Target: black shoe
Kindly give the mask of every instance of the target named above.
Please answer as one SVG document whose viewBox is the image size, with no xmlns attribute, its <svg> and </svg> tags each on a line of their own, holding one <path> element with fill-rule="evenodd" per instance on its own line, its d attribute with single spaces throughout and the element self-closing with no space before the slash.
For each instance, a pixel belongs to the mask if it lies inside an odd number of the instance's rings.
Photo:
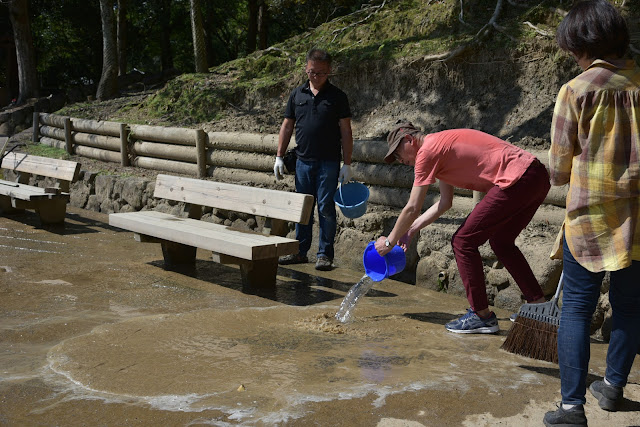
<svg viewBox="0 0 640 427">
<path fill-rule="evenodd" d="M 296 254 L 292 254 L 280 257 L 278 261 L 278 264 L 283 265 L 298 264 L 307 263 L 308 259 L 306 255 L 302 255 L 298 253 Z"/>
<path fill-rule="evenodd" d="M 324 255 L 317 256 L 317 260 L 315 265 L 315 269 L 317 270 L 324 271 L 328 271 L 332 269 L 332 262 L 328 257 Z"/>
<path fill-rule="evenodd" d="M 587 419 L 584 410 L 583 405 L 577 405 L 568 410 L 563 409 L 560 402 L 556 411 L 550 411 L 545 414 L 543 421 L 545 426 L 550 427 L 560 427 L 587 426 Z"/>
<path fill-rule="evenodd" d="M 589 390 L 598 401 L 600 407 L 605 410 L 610 411 L 616 411 L 618 405 L 621 401 L 623 397 L 623 388 L 611 385 L 607 385 L 604 381 L 598 380 L 591 383 Z"/>
</svg>

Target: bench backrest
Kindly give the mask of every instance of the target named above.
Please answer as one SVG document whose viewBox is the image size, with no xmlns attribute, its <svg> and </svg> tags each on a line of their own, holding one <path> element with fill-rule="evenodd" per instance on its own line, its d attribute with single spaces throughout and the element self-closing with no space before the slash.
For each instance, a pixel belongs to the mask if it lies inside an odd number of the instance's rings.
<svg viewBox="0 0 640 427">
<path fill-rule="evenodd" d="M 80 163 L 72 161 L 56 159 L 44 157 L 34 156 L 22 153 L 16 153 L 10 152 L 2 160 L 0 167 L 18 172 L 28 173 L 34 175 L 44 176 L 71 182 L 77 180 L 80 169 Z"/>
<path fill-rule="evenodd" d="M 218 182 L 158 174 L 154 193 L 155 197 L 184 202 L 196 205 L 206 206 L 272 218 L 304 224 L 308 223 L 313 206 L 314 198 L 310 195 Z"/>
</svg>

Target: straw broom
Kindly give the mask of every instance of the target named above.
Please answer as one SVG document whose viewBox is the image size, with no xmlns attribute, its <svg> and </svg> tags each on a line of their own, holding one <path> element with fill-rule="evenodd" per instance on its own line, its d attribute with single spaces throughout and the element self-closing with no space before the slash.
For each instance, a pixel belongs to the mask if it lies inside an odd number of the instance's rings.
<svg viewBox="0 0 640 427">
<path fill-rule="evenodd" d="M 510 329 L 506 339 L 501 348 L 509 352 L 540 360 L 558 363 L 557 334 L 560 321 L 561 310 L 558 304 L 558 298 L 563 285 L 563 275 L 561 275 L 559 284 L 553 298 L 546 303 L 534 304 L 523 304 L 519 311 L 516 319 Z"/>
</svg>

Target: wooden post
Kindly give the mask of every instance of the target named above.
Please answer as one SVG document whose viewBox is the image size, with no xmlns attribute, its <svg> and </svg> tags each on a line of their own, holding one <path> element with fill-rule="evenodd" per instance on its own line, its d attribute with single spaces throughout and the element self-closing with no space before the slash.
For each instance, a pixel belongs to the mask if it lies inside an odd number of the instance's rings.
<svg viewBox="0 0 640 427">
<path fill-rule="evenodd" d="M 128 145 L 128 141 L 129 131 L 125 123 L 120 123 L 120 139 L 121 147 L 120 145 L 121 161 L 121 166 L 129 166 Z"/>
<path fill-rule="evenodd" d="M 198 169 L 199 178 L 203 178 L 207 176 L 206 153 L 206 140 L 207 136 L 203 129 L 197 129 L 195 137 L 196 147 L 196 157 Z"/>
<path fill-rule="evenodd" d="M 32 139 L 34 143 L 40 142 L 39 141 L 39 119 L 40 113 L 38 112 L 34 112 L 33 115 L 33 134 Z"/>
<path fill-rule="evenodd" d="M 65 117 L 64 122 L 65 141 L 66 145 L 66 150 L 69 155 L 73 154 L 72 130 L 72 126 L 71 121 L 69 117 Z"/>
</svg>

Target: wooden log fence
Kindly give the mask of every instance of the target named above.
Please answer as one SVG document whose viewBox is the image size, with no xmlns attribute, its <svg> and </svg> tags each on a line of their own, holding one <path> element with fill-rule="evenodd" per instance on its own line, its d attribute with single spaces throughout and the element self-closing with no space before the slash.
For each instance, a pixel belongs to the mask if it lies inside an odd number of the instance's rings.
<svg viewBox="0 0 640 427">
<path fill-rule="evenodd" d="M 45 113 L 33 113 L 33 137 L 35 142 L 63 149 L 69 153 L 115 163 L 167 172 L 228 181 L 247 181 L 260 185 L 270 185 L 274 184 L 273 165 L 279 135 L 266 135 L 235 132 L 206 132 L 201 129 L 188 129 L 80 119 Z M 354 140 L 353 161 L 354 179 L 367 184 L 371 189 L 370 202 L 397 207 L 404 207 L 413 181 L 413 168 L 399 164 L 389 165 L 384 163 L 383 158 L 387 150 L 387 142 L 378 140 Z M 564 207 L 567 191 L 566 187 L 552 187 L 544 203 Z M 482 199 L 482 194 L 468 190 L 455 188 L 455 194 L 469 200 L 473 204 Z M 535 152 L 542 163 L 546 162 L 546 152 Z M 438 189 L 437 184 L 432 186 L 429 192 L 437 195 Z M 295 145 L 293 139 L 290 147 Z"/>
</svg>

